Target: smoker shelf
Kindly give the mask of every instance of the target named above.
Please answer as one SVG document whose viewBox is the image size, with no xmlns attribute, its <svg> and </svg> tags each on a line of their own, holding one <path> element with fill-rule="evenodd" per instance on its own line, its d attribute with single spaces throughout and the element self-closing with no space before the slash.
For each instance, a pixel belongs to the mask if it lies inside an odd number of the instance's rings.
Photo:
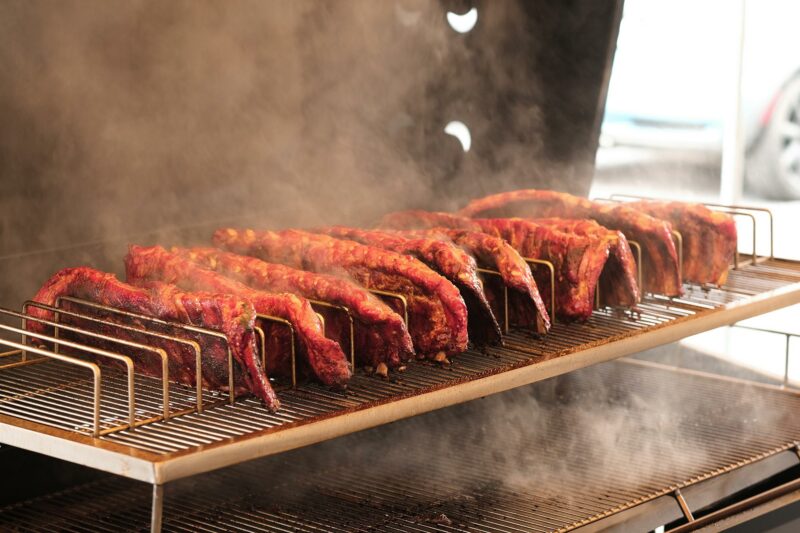
<svg viewBox="0 0 800 533">
<path fill-rule="evenodd" d="M 778 308 L 800 302 L 800 263 L 764 258 L 758 263 L 732 271 L 724 288 L 708 290 L 687 285 L 685 297 L 673 300 L 652 296 L 645 299 L 636 317 L 607 309 L 596 311 L 586 324 L 556 324 L 548 335 L 538 340 L 523 332 L 512 331 L 503 347 L 460 354 L 447 369 L 418 362 L 388 381 L 357 374 L 346 393 L 334 392 L 312 384 L 281 392 L 282 410 L 270 415 L 256 400 L 241 400 L 231 405 L 219 402 L 201 413 L 188 414 L 95 438 L 76 431 L 63 421 L 69 406 L 80 404 L 80 386 L 59 389 L 43 385 L 31 373 L 33 367 L 19 367 L 0 373 L 0 392 L 15 386 L 13 397 L 0 398 L 0 442 L 142 481 L 158 484 L 315 443 L 418 414 L 500 392 L 598 363 L 611 360 Z M 45 371 L 76 385 L 83 379 L 69 373 L 74 371 L 56 360 L 36 365 L 36 373 Z M 111 404 L 109 416 L 122 409 Z"/>
<path fill-rule="evenodd" d="M 680 528 L 683 512 L 675 496 L 679 493 L 689 511 L 702 521 L 703 509 L 763 480 L 800 465 L 796 441 L 800 438 L 799 393 L 635 361 L 620 361 L 597 366 L 551 381 L 548 387 L 521 390 L 380 429 L 381 433 L 354 435 L 325 449 L 297 451 L 286 461 L 267 459 L 177 482 L 168 488 L 163 523 L 164 531 L 467 531 L 496 532 L 598 530 L 622 525 L 629 530 L 645 531 L 669 523 Z M 110 478 L 0 510 L 0 529 L 24 525 L 23 530 L 77 530 L 110 531 L 146 529 L 150 519 L 149 486 L 116 477 Z"/>
</svg>

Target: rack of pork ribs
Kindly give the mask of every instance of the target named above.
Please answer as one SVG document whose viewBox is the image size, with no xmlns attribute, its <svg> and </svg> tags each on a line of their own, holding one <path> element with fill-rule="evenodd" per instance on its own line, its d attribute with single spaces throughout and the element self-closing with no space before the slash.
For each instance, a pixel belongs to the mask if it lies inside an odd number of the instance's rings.
<svg viewBox="0 0 800 533">
<path fill-rule="evenodd" d="M 219 229 L 212 237 L 213 247 L 195 248 L 130 247 L 124 260 L 125 281 L 88 267 L 66 268 L 48 280 L 29 304 L 28 343 L 43 348 L 58 342 L 69 356 L 70 338 L 89 328 L 96 333 L 80 340 L 94 349 L 81 357 L 97 364 L 125 365 L 106 356 L 112 336 L 135 347 L 146 340 L 163 358 L 134 355 L 137 372 L 205 390 L 226 392 L 231 399 L 252 394 L 273 411 L 281 406 L 273 387 L 308 379 L 336 389 L 344 389 L 356 369 L 381 377 L 401 371 L 414 358 L 445 364 L 469 347 L 499 345 L 511 326 L 528 329 L 534 336 L 546 335 L 553 321 L 586 321 L 597 307 L 619 309 L 634 319 L 643 292 L 680 297 L 684 281 L 702 284 L 723 284 L 737 247 L 736 227 L 731 216 L 696 204 L 639 200 L 627 203 L 594 201 L 554 191 L 520 190 L 475 199 L 458 213 L 404 211 L 387 214 L 374 229 L 334 226 L 302 230 L 257 231 L 250 229 Z M 60 336 L 55 333 L 57 317 L 61 326 Z"/>
</svg>

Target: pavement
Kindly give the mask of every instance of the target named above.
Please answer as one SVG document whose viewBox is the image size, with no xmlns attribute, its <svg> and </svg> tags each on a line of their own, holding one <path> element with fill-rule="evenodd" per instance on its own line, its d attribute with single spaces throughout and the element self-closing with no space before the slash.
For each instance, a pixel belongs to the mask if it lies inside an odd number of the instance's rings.
<svg viewBox="0 0 800 533">
<path fill-rule="evenodd" d="M 688 151 L 667 151 L 622 147 L 598 149 L 596 173 L 590 195 L 594 198 L 607 198 L 614 194 L 629 194 L 649 197 L 695 201 L 717 202 L 719 198 L 719 180 L 720 172 L 719 155 Z M 724 327 L 685 339 L 675 349 L 689 348 L 760 374 L 771 379 L 783 379 L 787 352 L 789 363 L 789 381 L 794 386 L 800 387 L 800 304 L 744 321 L 739 324 L 797 335 L 757 332 L 735 327 Z M 745 194 L 740 205 L 770 208 L 774 216 L 774 241 L 776 257 L 800 260 L 800 201 L 777 201 L 749 196 Z M 756 221 L 756 247 L 759 254 L 769 255 L 769 226 L 765 216 Z M 743 219 L 738 225 L 740 236 L 739 247 L 741 255 L 752 253 L 752 224 Z"/>
</svg>

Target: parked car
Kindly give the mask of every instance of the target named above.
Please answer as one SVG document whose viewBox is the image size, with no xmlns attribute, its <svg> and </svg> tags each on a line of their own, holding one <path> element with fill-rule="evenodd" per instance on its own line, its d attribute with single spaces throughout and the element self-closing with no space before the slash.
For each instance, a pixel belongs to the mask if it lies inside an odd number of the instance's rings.
<svg viewBox="0 0 800 533">
<path fill-rule="evenodd" d="M 735 97 L 734 61 L 738 61 L 738 3 L 725 0 L 674 0 L 668 3 L 649 0 L 626 0 L 610 84 L 601 138 L 602 146 L 644 146 L 655 150 L 673 149 L 721 152 L 724 121 Z M 796 46 L 796 23 L 800 18 L 800 3 L 795 0 L 745 0 L 745 12 L 741 107 L 746 145 L 746 184 L 751 191 L 772 198 L 800 198 L 800 47 Z"/>
</svg>

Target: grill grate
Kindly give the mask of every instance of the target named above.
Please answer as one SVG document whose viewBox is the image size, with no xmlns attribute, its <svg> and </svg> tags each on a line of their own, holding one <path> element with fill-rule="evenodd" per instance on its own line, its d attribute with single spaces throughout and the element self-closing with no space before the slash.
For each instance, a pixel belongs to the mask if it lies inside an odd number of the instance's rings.
<svg viewBox="0 0 800 533">
<path fill-rule="evenodd" d="M 710 481 L 795 452 L 800 433 L 800 394 L 767 387 L 750 385 L 638 362 L 611 362 L 550 381 L 554 386 L 525 389 L 446 411 L 383 428 L 379 439 L 366 432 L 331 444 L 326 454 L 314 449 L 295 453 L 288 459 L 270 458 L 174 483 L 169 487 L 164 510 L 164 531 L 389 531 L 515 531 L 568 531 L 587 525 L 603 526 L 602 520 L 682 489 L 690 506 L 702 501 L 693 491 Z M 150 493 L 147 485 L 113 477 L 81 487 L 0 510 L 0 529 L 12 525 L 22 531 L 108 531 L 146 529 L 150 519 Z M 501 441 L 490 420 L 507 429 Z M 681 517 L 677 502 L 672 502 L 672 515 Z M 521 413 L 527 425 L 511 423 Z M 547 390 L 553 389 L 557 401 L 548 401 Z M 639 529 L 652 529 L 662 524 L 653 523 Z M 787 466 L 800 463 L 795 454 Z M 594 430 L 590 419 L 603 426 Z M 446 440 L 436 441 L 436 431 Z M 665 415 L 667 401 L 673 408 Z"/>
<path fill-rule="evenodd" d="M 314 384 L 306 384 L 279 393 L 283 407 L 278 413 L 270 414 L 255 399 L 244 399 L 228 405 L 219 394 L 206 392 L 204 396 L 205 410 L 145 424 L 133 430 L 118 431 L 101 436 L 99 440 L 159 456 L 173 454 L 261 432 L 275 431 L 390 402 L 556 358 L 615 340 L 641 334 L 677 320 L 683 320 L 727 304 L 745 301 L 752 296 L 800 282 L 800 265 L 789 261 L 766 260 L 756 265 L 747 265 L 731 272 L 727 285 L 719 290 L 688 286 L 684 297 L 672 300 L 652 295 L 645 298 L 636 314 L 606 309 L 597 310 L 585 324 L 555 324 L 548 335 L 538 338 L 526 332 L 512 330 L 506 337 L 504 347 L 489 348 L 482 352 L 471 350 L 455 358 L 449 367 L 441 367 L 423 362 L 411 363 L 406 371 L 386 380 L 356 374 L 346 392 L 335 392 Z M 37 364 L 6 369 L 0 372 L 0 414 L 69 431 L 89 431 L 93 382 L 82 370 L 55 359 Z M 125 375 L 104 369 L 101 421 L 105 426 L 117 426 L 126 414 Z M 137 375 L 137 419 L 156 415 L 160 407 L 161 380 Z M 192 404 L 195 391 L 188 387 L 170 384 L 171 410 L 178 411 Z"/>
</svg>

